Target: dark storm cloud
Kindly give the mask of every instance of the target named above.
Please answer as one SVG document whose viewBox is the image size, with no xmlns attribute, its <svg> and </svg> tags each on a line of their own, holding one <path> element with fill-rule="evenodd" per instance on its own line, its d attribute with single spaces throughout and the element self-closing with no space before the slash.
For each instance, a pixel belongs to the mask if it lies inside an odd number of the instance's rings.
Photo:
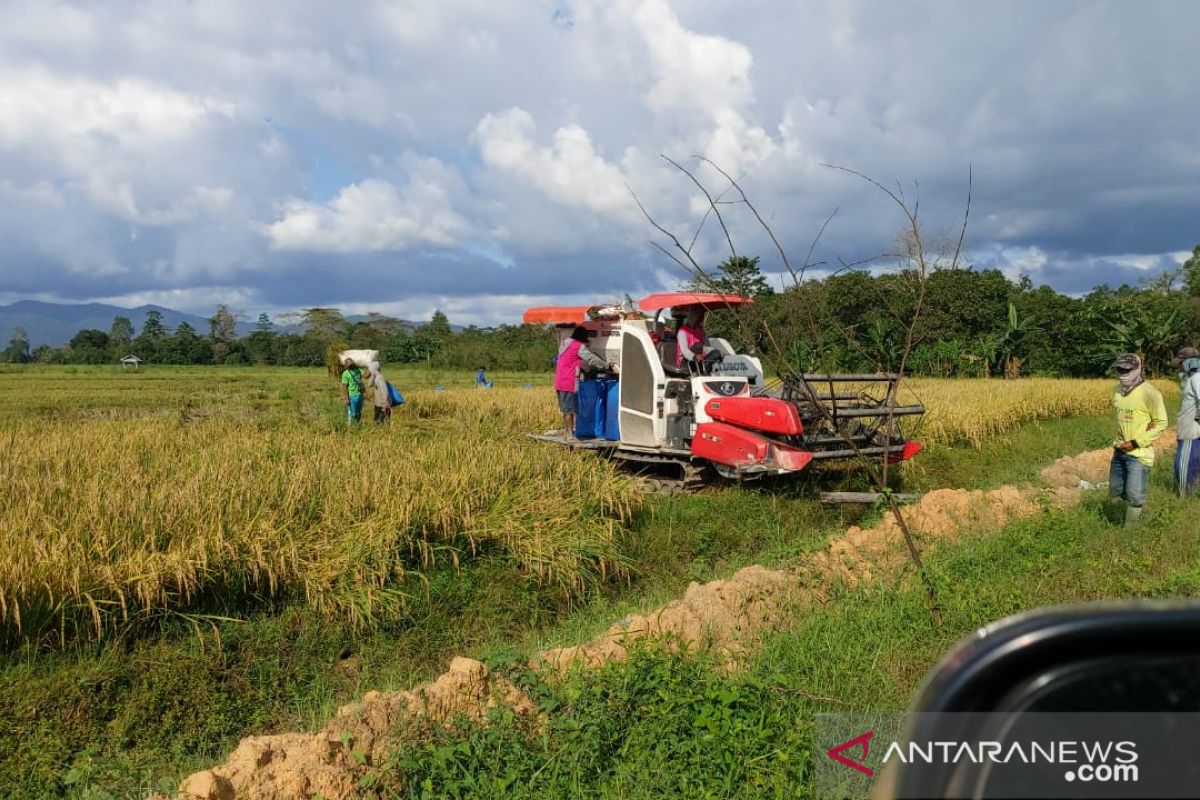
<svg viewBox="0 0 1200 800">
<path fill-rule="evenodd" d="M 527 294 L 554 295 L 588 294 L 602 297 L 654 289 L 654 284 L 644 265 L 629 260 L 627 252 L 591 253 L 583 256 L 546 258 L 524 258 L 508 267 L 482 257 L 447 251 L 414 252 L 402 258 L 376 254 L 342 254 L 293 256 L 246 275 L 244 284 L 261 297 L 270 297 L 273 305 L 287 307 L 387 302 L 413 296 L 456 296 L 466 298 Z"/>
</svg>

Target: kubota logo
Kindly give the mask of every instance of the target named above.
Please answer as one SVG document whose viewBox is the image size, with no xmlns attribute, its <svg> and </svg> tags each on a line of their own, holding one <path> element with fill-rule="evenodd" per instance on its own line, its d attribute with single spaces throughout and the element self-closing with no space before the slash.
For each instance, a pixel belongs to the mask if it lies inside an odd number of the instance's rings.
<svg viewBox="0 0 1200 800">
<path fill-rule="evenodd" d="M 874 774 L 872 769 L 866 765 L 871 740 L 875 732 L 871 730 L 829 749 L 826 755 L 844 765 L 863 773 L 872 778 Z M 861 747 L 861 756 L 856 759 L 844 754 L 848 750 Z"/>
</svg>

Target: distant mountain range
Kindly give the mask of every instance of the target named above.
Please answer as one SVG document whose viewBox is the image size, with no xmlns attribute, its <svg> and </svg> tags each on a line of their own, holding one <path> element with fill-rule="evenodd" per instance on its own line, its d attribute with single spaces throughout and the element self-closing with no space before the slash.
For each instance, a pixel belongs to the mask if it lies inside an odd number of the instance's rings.
<svg viewBox="0 0 1200 800">
<path fill-rule="evenodd" d="M 109 332 L 115 316 L 126 316 L 132 323 L 136 334 L 141 331 L 147 312 L 154 310 L 162 315 L 163 324 L 172 331 L 182 322 L 186 322 L 202 335 L 207 334 L 210 325 L 207 318 L 155 305 L 143 305 L 136 308 L 127 308 L 100 303 L 72 304 L 55 303 L 30 300 L 22 300 L 0 307 L 0 349 L 7 344 L 18 326 L 25 329 L 32 347 L 47 345 L 56 347 L 65 345 L 82 329 L 93 329 Z M 254 330 L 256 319 L 239 322 L 237 328 L 240 337 Z M 293 325 L 274 325 L 276 332 L 297 332 L 299 328 Z M 365 320 L 365 316 L 351 315 L 346 318 L 351 321 Z M 407 328 L 415 328 L 420 323 L 402 322 Z"/>
<path fill-rule="evenodd" d="M 98 303 L 78 304 L 65 304 L 28 300 L 22 300 L 0 308 L 0 342 L 7 344 L 17 327 L 25 328 L 32 347 L 42 345 L 59 346 L 66 345 L 75 334 L 84 329 L 95 329 L 108 332 L 116 316 L 125 316 L 132 322 L 136 333 L 140 331 L 148 311 L 155 310 L 161 313 L 164 325 L 171 330 L 185 321 L 200 333 L 208 332 L 209 323 L 206 318 L 154 305 L 144 305 L 133 309 Z"/>
</svg>

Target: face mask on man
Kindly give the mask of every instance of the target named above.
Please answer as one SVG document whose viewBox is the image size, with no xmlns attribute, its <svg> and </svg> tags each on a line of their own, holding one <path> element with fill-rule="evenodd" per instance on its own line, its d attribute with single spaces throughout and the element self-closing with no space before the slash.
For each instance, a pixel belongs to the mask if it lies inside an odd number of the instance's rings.
<svg viewBox="0 0 1200 800">
<path fill-rule="evenodd" d="M 1142 381 L 1140 368 L 1134 369 L 1118 373 L 1118 378 L 1123 395 L 1127 394 L 1139 385 Z"/>
<path fill-rule="evenodd" d="M 1142 383 L 1142 361 L 1136 354 L 1128 353 L 1120 355 L 1112 366 L 1118 377 L 1121 395 L 1127 395 Z"/>
</svg>

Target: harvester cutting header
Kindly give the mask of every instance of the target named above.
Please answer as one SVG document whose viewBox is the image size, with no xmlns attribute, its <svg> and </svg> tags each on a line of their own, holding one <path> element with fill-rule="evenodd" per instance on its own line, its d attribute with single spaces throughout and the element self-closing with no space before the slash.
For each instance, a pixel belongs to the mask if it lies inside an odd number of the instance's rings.
<svg viewBox="0 0 1200 800">
<path fill-rule="evenodd" d="M 815 462 L 836 463 L 860 457 L 897 462 L 909 459 L 923 448 L 902 434 L 902 424 L 925 413 L 922 405 L 899 405 L 896 401 L 897 374 L 798 374 L 767 382 L 759 358 L 734 352 L 727 340 L 703 335 L 703 315 L 710 310 L 734 309 L 754 301 L 734 295 L 681 292 L 656 294 L 615 306 L 536 307 L 525 310 L 524 323 L 557 326 L 560 352 L 577 326 L 587 330 L 587 348 L 614 367 L 612 374 L 585 374 L 579 385 L 579 409 L 575 431 L 550 432 L 533 437 L 565 446 L 603 451 L 614 458 L 672 473 L 687 489 L 702 484 L 714 474 L 742 480 L 799 473 Z"/>
</svg>

